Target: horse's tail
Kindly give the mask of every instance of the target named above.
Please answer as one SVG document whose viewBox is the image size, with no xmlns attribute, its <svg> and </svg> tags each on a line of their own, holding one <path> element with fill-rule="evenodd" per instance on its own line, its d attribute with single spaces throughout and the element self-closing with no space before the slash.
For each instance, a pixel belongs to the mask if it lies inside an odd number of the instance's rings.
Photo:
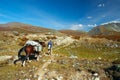
<svg viewBox="0 0 120 80">
<path fill-rule="evenodd" d="M 21 56 L 21 52 L 24 50 L 25 46 L 21 48 L 18 52 L 18 58 L 22 57 Z"/>
</svg>

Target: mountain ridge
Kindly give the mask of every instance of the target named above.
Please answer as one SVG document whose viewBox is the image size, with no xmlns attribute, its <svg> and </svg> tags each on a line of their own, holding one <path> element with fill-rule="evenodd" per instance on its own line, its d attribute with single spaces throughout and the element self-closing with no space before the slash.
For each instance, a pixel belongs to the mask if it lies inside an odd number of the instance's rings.
<svg viewBox="0 0 120 80">
<path fill-rule="evenodd" d="M 116 41 L 120 40 L 120 23 L 110 23 L 106 24 L 95 27 L 88 32 L 89 35 L 93 37 L 101 37 L 113 40 L 118 40 Z"/>
<path fill-rule="evenodd" d="M 45 32 L 49 32 L 50 30 L 50 32 L 55 30 L 51 29 L 50 29 L 39 26 L 35 26 L 28 24 L 17 22 L 10 22 L 5 24 L 0 24 L 0 31 L 17 31 L 21 33 L 21 32 L 26 33 L 32 33 Z"/>
<path fill-rule="evenodd" d="M 0 24 L 0 31 L 17 31 L 19 33 L 50 33 L 48 32 L 55 34 L 57 33 L 55 32 L 59 32 L 65 34 L 63 35 L 74 36 L 78 36 L 76 37 L 80 36 L 78 37 L 82 36 L 89 35 L 93 37 L 103 38 L 107 38 L 108 39 L 120 41 L 120 23 L 114 22 L 109 23 L 102 25 L 104 24 L 95 27 L 93 28 L 88 32 L 76 30 L 58 30 L 50 29 L 39 26 L 35 26 L 28 24 L 17 22 L 11 22 L 4 24 Z"/>
</svg>

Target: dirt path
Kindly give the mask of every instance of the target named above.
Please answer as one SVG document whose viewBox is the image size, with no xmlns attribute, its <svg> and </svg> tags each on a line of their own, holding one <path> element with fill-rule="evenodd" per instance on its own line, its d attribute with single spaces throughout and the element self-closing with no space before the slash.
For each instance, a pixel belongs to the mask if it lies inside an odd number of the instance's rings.
<svg viewBox="0 0 120 80">
<path fill-rule="evenodd" d="M 48 65 L 51 64 L 51 63 L 54 59 L 54 54 L 52 54 L 51 56 L 50 54 L 50 59 L 48 61 L 44 63 L 42 67 L 39 67 L 39 68 L 35 74 L 34 76 L 37 77 L 38 75 L 38 80 L 43 80 L 46 72 L 48 71 L 47 68 Z M 69 45 L 71 44 L 67 44 L 62 47 L 65 47 Z M 57 48 L 55 49 L 53 50 L 55 51 L 59 49 L 61 48 Z"/>
<path fill-rule="evenodd" d="M 51 55 L 51 57 L 48 61 L 44 63 L 42 67 L 38 69 L 34 76 L 36 76 L 34 77 L 38 76 L 38 80 L 43 80 L 44 76 L 47 71 L 47 69 L 46 69 L 49 64 L 54 60 L 54 55 Z"/>
</svg>

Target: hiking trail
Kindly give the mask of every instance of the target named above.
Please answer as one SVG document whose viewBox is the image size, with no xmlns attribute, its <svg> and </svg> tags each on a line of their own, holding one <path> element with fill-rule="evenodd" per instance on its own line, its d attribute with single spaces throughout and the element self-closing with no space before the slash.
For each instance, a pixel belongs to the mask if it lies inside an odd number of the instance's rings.
<svg viewBox="0 0 120 80">
<path fill-rule="evenodd" d="M 44 63 L 42 67 L 38 69 L 34 76 L 37 77 L 38 75 L 38 80 L 43 80 L 45 73 L 49 70 L 46 69 L 49 64 L 54 60 L 54 55 L 51 55 L 49 60 L 46 60 L 48 61 Z"/>
</svg>

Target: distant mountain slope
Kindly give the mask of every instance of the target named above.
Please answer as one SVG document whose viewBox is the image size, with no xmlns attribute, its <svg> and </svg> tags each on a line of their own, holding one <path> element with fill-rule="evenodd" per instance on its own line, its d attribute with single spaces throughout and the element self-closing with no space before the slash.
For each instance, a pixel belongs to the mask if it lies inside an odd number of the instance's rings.
<svg viewBox="0 0 120 80">
<path fill-rule="evenodd" d="M 104 24 L 93 28 L 93 29 L 88 32 L 90 36 L 91 35 L 93 37 L 104 37 L 108 39 L 116 40 L 120 40 L 120 23 L 107 23 L 109 24 Z"/>
<path fill-rule="evenodd" d="M 77 36 L 86 35 L 87 33 L 83 31 L 75 30 L 59 30 L 59 32 L 69 35 L 73 36 Z"/>
<path fill-rule="evenodd" d="M 36 26 L 34 26 L 27 24 L 16 22 L 9 22 L 11 23 L 4 24 L 0 24 L 0 31 L 16 31 L 20 33 L 22 32 L 23 33 L 38 33 L 49 32 L 56 31 L 54 30 L 45 28 Z"/>
</svg>

